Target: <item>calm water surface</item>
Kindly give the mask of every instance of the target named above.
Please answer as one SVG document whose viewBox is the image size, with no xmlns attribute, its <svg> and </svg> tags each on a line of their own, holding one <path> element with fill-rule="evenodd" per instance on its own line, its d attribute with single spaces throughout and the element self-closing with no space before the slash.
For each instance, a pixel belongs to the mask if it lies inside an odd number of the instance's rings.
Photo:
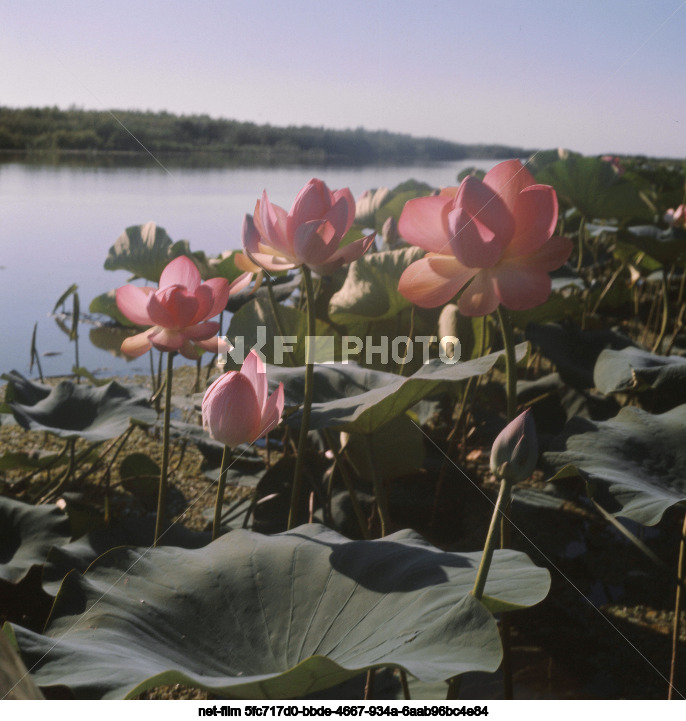
<svg viewBox="0 0 686 721">
<path fill-rule="evenodd" d="M 165 228 L 172 240 L 188 239 L 192 250 L 204 250 L 209 256 L 240 247 L 243 216 L 253 211 L 256 200 L 266 188 L 271 201 L 289 208 L 298 190 L 312 177 L 320 177 L 332 188 L 349 187 L 356 198 L 367 188 L 394 186 L 412 177 L 436 187 L 455 184 L 458 172 L 473 165 L 487 170 L 498 162 L 490 160 L 469 160 L 429 165 L 369 167 L 297 167 L 181 169 L 173 167 L 167 172 L 157 165 L 142 168 L 53 166 L 10 162 L 0 164 L 0 373 L 15 369 L 26 374 L 29 370 L 30 341 L 34 323 L 38 322 L 37 343 L 45 376 L 69 372 L 73 363 L 73 347 L 49 315 L 58 297 L 73 283 L 78 283 L 81 306 L 85 311 L 93 297 L 127 282 L 126 271 L 104 271 L 103 264 L 111 245 L 126 227 L 152 221 Z M 147 372 L 147 357 L 127 362 L 93 346 L 87 341 L 88 327 L 81 329 L 80 364 L 101 374 Z"/>
</svg>

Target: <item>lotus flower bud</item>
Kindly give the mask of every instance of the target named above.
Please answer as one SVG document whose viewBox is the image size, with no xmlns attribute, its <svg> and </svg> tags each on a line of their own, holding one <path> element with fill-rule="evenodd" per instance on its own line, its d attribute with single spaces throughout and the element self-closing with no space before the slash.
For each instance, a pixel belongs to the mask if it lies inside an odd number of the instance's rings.
<svg viewBox="0 0 686 721">
<path fill-rule="evenodd" d="M 538 445 L 536 429 L 531 409 L 527 409 L 505 427 L 497 437 L 492 448 L 490 460 L 491 471 L 498 477 L 514 483 L 527 479 L 535 469 L 538 458 Z"/>
</svg>

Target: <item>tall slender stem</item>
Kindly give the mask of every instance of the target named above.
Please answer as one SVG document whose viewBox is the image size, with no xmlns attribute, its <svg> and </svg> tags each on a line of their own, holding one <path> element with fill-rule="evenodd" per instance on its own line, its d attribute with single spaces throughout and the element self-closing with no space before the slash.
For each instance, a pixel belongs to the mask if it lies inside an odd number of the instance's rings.
<svg viewBox="0 0 686 721">
<path fill-rule="evenodd" d="M 507 311 L 500 306 L 497 309 L 498 318 L 502 334 L 506 358 L 506 381 L 507 403 L 507 422 L 514 420 L 516 413 L 516 387 L 517 375 L 515 351 L 514 334 Z"/>
<path fill-rule="evenodd" d="M 385 487 L 382 480 L 378 475 L 376 471 L 374 455 L 371 436 L 365 435 L 364 439 L 368 459 L 368 463 L 371 475 L 380 521 L 382 538 L 386 536 L 390 527 L 390 512 Z"/>
<path fill-rule="evenodd" d="M 166 512 L 167 498 L 170 434 L 170 421 L 173 367 L 174 352 L 168 352 L 167 360 L 163 436 L 163 455 L 158 494 L 158 501 L 154 540 L 154 546 L 159 545 L 159 541 L 167 526 Z"/>
<path fill-rule="evenodd" d="M 228 446 L 225 446 L 223 451 L 215 505 L 212 534 L 212 540 L 216 540 L 219 536 L 221 523 L 221 515 L 225 489 L 227 472 L 231 455 L 231 452 Z"/>
<path fill-rule="evenodd" d="M 302 483 L 302 476 L 312 402 L 314 366 L 311 357 L 315 349 L 306 346 L 306 356 L 303 412 L 297 449 L 297 453 L 288 523 L 289 530 L 297 525 L 298 507 Z M 312 340 L 316 333 L 316 320 L 314 304 L 314 295 L 311 271 L 307 266 L 303 265 L 301 269 L 304 281 L 307 306 L 307 313 L 308 335 Z"/>
<path fill-rule="evenodd" d="M 654 353 L 659 352 L 667 329 L 669 316 L 669 296 L 668 292 L 669 284 L 667 272 L 666 268 L 663 267 L 662 272 L 663 276 L 662 287 L 662 292 L 663 308 L 661 324 L 659 334 L 653 346 L 652 351 Z"/>
<path fill-rule="evenodd" d="M 478 601 L 482 599 L 485 586 L 493 555 L 496 546 L 499 521 L 502 512 L 509 502 L 512 484 L 504 478 L 501 481 L 499 492 L 492 516 L 480 564 L 477 573 L 472 593 Z"/>
<path fill-rule="evenodd" d="M 509 316 L 506 310 L 499 306 L 497 311 L 506 355 L 507 422 L 514 420 L 516 413 L 517 399 L 516 395 L 517 371 L 516 363 L 514 335 Z M 501 616 L 500 630 L 503 649 L 503 660 L 502 664 L 503 674 L 504 695 L 505 699 L 513 699 L 513 681 L 512 676 L 510 618 L 509 613 L 503 612 Z M 509 513 L 511 500 L 510 492 L 508 488 L 502 511 L 500 522 L 501 529 L 500 540 L 500 548 L 507 548 L 510 544 L 510 532 Z"/>
<path fill-rule="evenodd" d="M 673 632 L 669 687 L 668 694 L 668 700 L 672 700 L 676 676 L 678 650 L 680 639 L 681 594 L 686 582 L 686 513 L 685 515 L 681 533 L 677 574 L 677 584 L 675 602 L 675 610 L 673 624 Z"/>
</svg>

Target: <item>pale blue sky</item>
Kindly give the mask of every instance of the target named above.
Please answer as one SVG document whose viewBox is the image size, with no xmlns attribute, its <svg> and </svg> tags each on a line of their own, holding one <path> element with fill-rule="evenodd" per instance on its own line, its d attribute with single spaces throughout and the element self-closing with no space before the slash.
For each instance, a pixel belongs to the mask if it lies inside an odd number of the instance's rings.
<svg viewBox="0 0 686 721">
<path fill-rule="evenodd" d="M 613 152 L 686 157 L 686 0 L 330 0 L 89 0 L 4 0 L 0 7 L 0 105 L 167 110 L 186 114 L 201 113 L 261 123 L 385 129 L 464 142 L 500 143 L 541 148 L 563 146 L 589 154 Z"/>
</svg>

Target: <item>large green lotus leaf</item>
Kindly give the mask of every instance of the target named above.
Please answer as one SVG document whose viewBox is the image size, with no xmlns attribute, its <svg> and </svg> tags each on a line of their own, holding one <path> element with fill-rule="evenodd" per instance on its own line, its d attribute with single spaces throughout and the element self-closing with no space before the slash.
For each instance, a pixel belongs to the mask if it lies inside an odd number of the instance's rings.
<svg viewBox="0 0 686 721">
<path fill-rule="evenodd" d="M 127 429 L 132 419 L 145 424 L 155 423 L 156 413 L 149 405 L 146 390 L 122 386 L 114 381 L 99 387 L 75 384 L 69 381 L 61 381 L 47 396 L 32 405 L 10 403 L 13 415 L 21 426 L 29 430 L 47 431 L 65 438 L 82 438 L 94 443 L 115 438 Z"/>
<path fill-rule="evenodd" d="M 542 455 L 546 469 L 556 473 L 554 480 L 577 474 L 586 480 L 589 493 L 607 510 L 617 516 L 625 517 L 646 525 L 657 524 L 666 509 L 686 498 L 686 445 L 683 440 L 686 426 L 686 404 L 662 414 L 654 415 L 634 407 L 624 407 L 613 420 L 598 422 L 577 418 L 569 422 L 562 434 L 553 439 L 549 451 Z"/>
<path fill-rule="evenodd" d="M 627 179 L 617 174 L 612 165 L 596 157 L 585 157 L 571 156 L 545 166 L 536 176 L 536 182 L 553 186 L 560 200 L 571 207 L 575 207 L 588 219 L 602 219 L 615 218 L 619 220 L 630 218 L 652 220 L 652 212 L 641 196 L 636 187 Z"/>
<path fill-rule="evenodd" d="M 470 594 L 481 553 L 462 554 L 441 552 L 410 530 L 375 541 L 351 541 L 320 525 L 307 525 L 273 537 L 242 530 L 229 533 L 201 550 L 157 547 L 149 550 L 115 549 L 100 557 L 83 576 L 73 572 L 64 579 L 43 636 L 7 623 L 4 631 L 18 644 L 23 660 L 40 686 L 67 685 L 78 698 L 118 698 L 134 696 L 154 686 L 185 682 L 228 698 L 257 699 L 299 697 L 334 685 L 373 667 L 399 666 L 425 682 L 439 681 L 470 670 L 495 671 L 502 654 L 493 612 L 530 606 L 545 598 L 551 581 L 548 572 L 533 565 L 526 555 L 513 551 L 495 551 L 483 605 Z"/>
<path fill-rule="evenodd" d="M 42 383 L 36 383 L 22 376 L 18 371 L 13 370 L 8 373 L 1 375 L 2 379 L 8 382 L 5 391 L 5 400 L 7 404 L 14 402 L 26 405 L 32 405 L 45 398 L 51 393 L 53 387 Z"/>
<path fill-rule="evenodd" d="M 329 308 L 330 319 L 335 323 L 345 325 L 350 323 L 376 321 L 394 318 L 402 310 L 411 306 L 410 302 L 398 292 L 398 284 L 401 274 L 410 264 L 423 256 L 425 252 L 419 248 L 413 247 L 399 250 L 387 251 L 364 256 L 350 265 L 344 284 L 331 298 Z"/>
<path fill-rule="evenodd" d="M 149 547 L 154 543 L 155 518 L 122 518 L 115 524 L 94 529 L 74 541 L 53 545 L 45 556 L 42 583 L 44 590 L 51 595 L 56 595 L 63 579 L 73 569 L 83 572 L 102 554 L 116 547 L 125 546 L 136 546 Z M 160 538 L 159 546 L 174 546 L 189 549 L 201 548 L 211 541 L 211 533 L 192 531 L 178 524 L 172 524 Z"/>
<path fill-rule="evenodd" d="M 393 217 L 397 222 L 406 203 L 415 198 L 427 196 L 435 192 L 434 188 L 423 182 L 410 179 L 393 188 L 386 200 L 375 212 L 375 222 L 374 226 L 378 234 L 381 233 L 385 222 L 389 217 Z"/>
<path fill-rule="evenodd" d="M 313 401 L 310 420 L 310 430 L 331 428 L 353 433 L 372 433 L 427 396 L 444 391 L 453 383 L 488 372 L 504 352 L 500 351 L 479 358 L 448 365 L 435 358 L 409 377 L 361 368 L 353 364 L 315 365 L 314 370 Z M 271 389 L 274 390 L 279 382 L 284 382 L 286 405 L 300 405 L 304 396 L 304 368 L 275 368 L 269 368 L 268 375 Z M 286 422 L 299 427 L 303 411 L 299 410 L 289 416 Z M 529 344 L 523 343 L 516 346 L 516 356 L 519 361 L 525 356 Z"/>
<path fill-rule="evenodd" d="M 306 358 L 306 339 L 308 335 L 307 314 L 290 306 L 278 306 L 278 323 L 268 300 L 258 297 L 252 302 L 245 304 L 232 318 L 229 329 L 226 334 L 239 351 L 243 342 L 243 354 L 247 355 L 251 348 L 259 348 L 266 358 L 268 363 L 288 363 L 285 353 L 278 354 L 292 346 L 296 365 L 304 365 Z M 327 323 L 317 319 L 316 326 L 316 336 L 331 341 L 330 346 L 337 352 L 340 359 L 341 340 L 340 335 Z M 280 344 L 274 340 L 281 337 L 281 330 L 286 339 L 290 338 L 289 342 Z M 327 352 L 321 360 L 331 360 Z"/>
<path fill-rule="evenodd" d="M 629 242 L 663 265 L 668 266 L 674 263 L 683 264 L 686 260 L 686 232 L 680 229 L 672 228 L 664 230 L 652 225 L 632 226 L 618 233 L 618 238 L 622 241 Z"/>
<path fill-rule="evenodd" d="M 173 242 L 163 227 L 158 226 L 153 222 L 149 222 L 142 225 L 130 226 L 119 236 L 110 250 L 104 264 L 105 270 L 113 270 L 124 269 L 137 276 L 157 283 L 164 268 L 171 260 L 180 255 L 191 255 L 187 241 Z"/>
<path fill-rule="evenodd" d="M 89 312 L 105 315 L 115 320 L 118 324 L 127 328 L 136 327 L 119 309 L 116 302 L 116 290 L 112 290 L 101 294 L 93 299 L 89 306 Z"/>
<path fill-rule="evenodd" d="M 15 583 L 24 578 L 32 566 L 43 564 L 51 547 L 68 544 L 71 537 L 71 526 L 67 515 L 54 505 L 35 506 L 5 497 L 0 496 L 0 579 Z"/>
<path fill-rule="evenodd" d="M 603 393 L 625 392 L 629 391 L 640 392 L 650 389 L 658 392 L 661 398 L 667 399 L 672 407 L 686 402 L 686 358 L 678 356 L 659 356 L 643 349 L 630 347 L 622 350 L 603 350 L 599 356 L 594 369 L 594 379 L 596 387 Z"/>
<path fill-rule="evenodd" d="M 594 384 L 593 370 L 600 352 L 606 348 L 619 349 L 631 346 L 632 340 L 620 332 L 610 329 L 600 329 L 582 330 L 572 324 L 549 323 L 540 325 L 532 323 L 526 328 L 526 337 L 533 345 L 538 347 L 544 355 L 555 364 L 563 380 L 571 386 L 578 389 L 592 388 Z"/>
</svg>

